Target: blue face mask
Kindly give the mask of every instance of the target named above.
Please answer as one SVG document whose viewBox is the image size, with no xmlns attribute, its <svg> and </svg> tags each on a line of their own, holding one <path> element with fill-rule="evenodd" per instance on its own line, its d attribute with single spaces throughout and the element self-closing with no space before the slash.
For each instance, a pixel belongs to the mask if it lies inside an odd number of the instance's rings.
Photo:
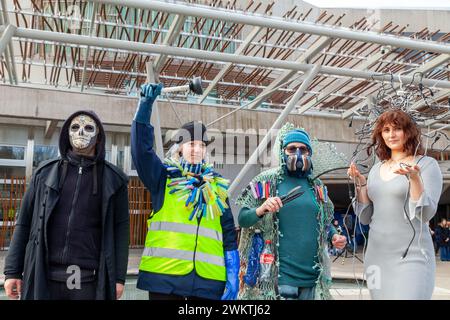
<svg viewBox="0 0 450 320">
<path fill-rule="evenodd" d="M 289 174 L 295 175 L 301 177 L 305 177 L 309 176 L 312 172 L 313 167 L 311 157 L 307 155 L 302 154 L 298 148 L 295 154 L 284 154 L 284 159 L 287 170 Z"/>
</svg>

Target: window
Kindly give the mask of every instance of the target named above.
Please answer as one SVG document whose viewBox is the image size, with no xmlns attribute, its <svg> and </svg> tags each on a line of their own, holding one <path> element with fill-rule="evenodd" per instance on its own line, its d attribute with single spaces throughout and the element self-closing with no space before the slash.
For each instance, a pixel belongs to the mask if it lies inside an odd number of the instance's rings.
<svg viewBox="0 0 450 320">
<path fill-rule="evenodd" d="M 118 151 L 117 154 L 117 166 L 122 169 L 124 169 L 124 151 Z"/>
<path fill-rule="evenodd" d="M 41 162 L 58 157 L 58 148 L 59 147 L 55 146 L 36 145 L 34 148 L 33 163 L 33 168 L 34 168 L 38 167 Z"/>
<path fill-rule="evenodd" d="M 0 159 L 17 160 L 24 160 L 25 156 L 25 147 L 17 146 L 0 146 Z"/>
<path fill-rule="evenodd" d="M 25 167 L 20 167 L 4 166 L 0 166 L 0 179 L 7 178 L 5 179 L 9 179 L 12 177 L 24 177 L 25 175 Z"/>
<path fill-rule="evenodd" d="M 105 150 L 105 159 L 106 161 L 111 162 L 111 151 L 107 150 L 106 152 Z"/>
</svg>

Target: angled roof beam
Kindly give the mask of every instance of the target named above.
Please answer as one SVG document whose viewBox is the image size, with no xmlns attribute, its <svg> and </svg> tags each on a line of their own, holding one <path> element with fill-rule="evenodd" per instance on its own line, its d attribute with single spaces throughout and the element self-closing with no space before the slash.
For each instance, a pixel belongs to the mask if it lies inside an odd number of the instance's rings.
<svg viewBox="0 0 450 320">
<path fill-rule="evenodd" d="M 15 27 L 12 25 L 8 25 L 4 30 L 0 36 L 0 55 L 3 54 L 11 40 L 13 36 L 15 31 Z"/>
<path fill-rule="evenodd" d="M 5 51 L 5 60 L 7 60 L 7 65 L 9 68 L 8 72 L 9 70 L 10 75 L 9 76 L 11 85 L 12 84 L 18 84 L 18 79 L 15 58 L 14 50 L 12 42 L 12 38 L 10 38 L 6 49 L 3 49 L 1 52 Z M 7 6 L 5 0 L 0 0 L 0 4 L 2 11 L 3 15 L 1 16 L 0 14 L 0 24 L 10 25 L 10 22 L 7 10 Z"/>
<path fill-rule="evenodd" d="M 298 108 L 298 114 L 302 114 L 308 110 L 318 105 L 323 101 L 329 97 L 333 93 L 334 93 L 343 87 L 343 86 L 348 79 L 339 79 L 330 87 L 329 87 L 319 94 L 315 99 L 310 101 L 306 104 Z M 384 49 L 377 52 L 370 57 L 354 69 L 358 70 L 365 71 L 369 69 L 371 66 L 377 62 L 384 56 L 389 53 Z"/>
<path fill-rule="evenodd" d="M 13 67 L 9 58 L 8 49 L 8 47 L 10 43 L 15 31 L 15 27 L 12 25 L 8 25 L 4 30 L 4 31 L 0 36 L 0 58 L 3 54 L 5 57 L 6 67 L 8 71 L 10 84 L 14 84 Z"/>
<path fill-rule="evenodd" d="M 136 0 L 128 0 L 125 2 L 122 0 L 92 0 L 94 2 L 145 9 L 171 13 L 189 16 L 193 16 L 214 19 L 241 24 L 258 26 L 268 28 L 284 30 L 330 37 L 374 43 L 396 47 L 450 54 L 450 45 L 443 44 L 435 41 L 418 40 L 407 37 L 398 36 L 370 31 L 358 31 L 347 28 L 323 25 L 307 22 L 300 22 L 281 18 L 258 14 L 253 14 L 203 6 L 189 4 L 171 3 L 160 1 Z"/>
<path fill-rule="evenodd" d="M 375 102 L 373 96 L 368 96 L 365 100 L 359 103 L 351 108 L 347 110 L 342 113 L 342 119 L 345 119 L 349 117 L 360 109 L 365 105 L 371 105 Z"/>
<path fill-rule="evenodd" d="M 415 73 L 418 72 L 425 74 L 450 60 L 450 55 L 448 54 L 442 54 L 431 60 L 419 67 L 414 70 L 410 71 Z"/>
<path fill-rule="evenodd" d="M 446 54 L 442 54 L 420 66 L 419 67 L 410 69 L 405 72 L 405 74 L 412 74 L 421 73 L 425 75 L 430 71 L 436 68 L 440 65 L 446 62 L 450 59 L 450 55 Z M 397 90 L 401 87 L 399 85 L 397 85 L 393 87 Z"/>
<path fill-rule="evenodd" d="M 425 75 L 430 71 L 436 68 L 440 65 L 446 62 L 450 59 L 450 55 L 446 54 L 442 54 L 422 65 L 414 69 L 409 70 L 405 73 L 410 74 L 422 73 L 424 75 Z M 402 87 L 398 85 L 394 86 L 395 90 L 397 90 Z"/>
<path fill-rule="evenodd" d="M 432 60 L 417 68 L 410 71 L 409 74 L 414 74 L 419 72 L 425 74 L 427 74 L 429 71 L 450 60 L 450 55 L 446 54 L 442 54 Z M 364 101 L 345 111 L 342 115 L 342 118 L 345 119 L 350 116 L 364 106 L 364 105 L 368 103 Z M 424 105 L 424 104 L 425 103 L 419 102 L 411 108 L 418 108 Z M 439 122 L 435 120 L 434 120 L 429 121 L 433 124 L 437 122 Z M 400 88 L 398 85 L 394 87 L 397 89 Z"/>
<path fill-rule="evenodd" d="M 296 71 L 289 70 L 284 72 L 276 79 L 255 98 L 255 103 L 249 104 L 248 109 L 252 109 L 257 107 L 265 100 L 263 99 L 273 93 L 273 89 L 277 87 L 281 84 L 285 82 L 290 78 L 296 74 Z M 320 53 L 320 51 L 331 43 L 332 39 L 328 37 L 324 37 L 319 39 L 294 62 L 301 63 L 309 62 L 311 58 Z"/>
<path fill-rule="evenodd" d="M 435 124 L 439 122 L 447 119 L 450 117 L 450 113 L 447 113 L 446 115 L 440 118 L 435 119 L 426 121 L 425 124 L 426 126 L 430 126 Z M 438 95 L 434 96 L 434 100 L 440 100 L 440 99 L 445 97 L 449 98 L 450 96 L 450 90 L 441 90 Z M 421 101 L 417 103 L 411 108 L 419 108 L 426 104 Z"/>
<path fill-rule="evenodd" d="M 410 70 L 409 74 L 414 74 L 419 73 L 426 74 L 430 71 L 447 62 L 450 60 L 450 55 L 446 54 L 442 54 L 422 65 L 417 68 Z M 425 106 L 425 102 L 421 101 L 418 101 L 410 108 L 415 109 Z M 444 91 L 439 95 L 434 99 L 438 99 L 448 95 L 448 91 Z M 432 124 L 439 122 L 439 120 L 428 120 L 427 125 L 431 123 Z M 400 88 L 400 86 L 395 86 L 396 89 Z"/>
<path fill-rule="evenodd" d="M 58 122 L 57 120 L 49 120 L 51 121 L 46 121 L 46 124 L 44 136 L 45 139 L 50 139 L 55 131 L 56 131 Z"/>
<path fill-rule="evenodd" d="M 251 155 L 246 163 L 237 176 L 233 181 L 228 190 L 229 194 L 232 195 L 236 189 L 240 181 L 245 177 L 251 166 L 257 163 L 260 156 L 266 149 L 272 139 L 276 136 L 275 131 L 281 128 L 284 123 L 286 119 L 294 108 L 297 103 L 301 98 L 312 82 L 317 75 L 320 67 L 316 65 L 309 71 L 305 75 L 302 83 L 278 117 L 275 121 L 272 126 L 268 132 L 264 137 L 256 149 Z"/>
<path fill-rule="evenodd" d="M 167 45 L 172 46 L 175 41 L 180 34 L 180 33 L 183 29 L 186 18 L 185 16 L 181 15 L 176 15 L 173 22 L 172 23 L 167 34 L 164 39 L 163 45 Z M 154 71 L 155 73 L 159 73 L 161 69 L 164 65 L 167 59 L 167 55 L 162 54 L 157 57 L 154 62 Z"/>
<path fill-rule="evenodd" d="M 86 73 L 87 64 L 90 53 L 90 47 L 88 44 L 86 51 L 86 55 L 84 61 L 82 74 L 81 81 L 81 92 L 83 92 L 85 83 Z M 92 15 L 89 28 L 89 36 L 92 38 L 95 27 L 95 20 L 97 8 L 97 4 L 95 1 L 93 4 L 93 8 Z"/>
<path fill-rule="evenodd" d="M 210 92 L 214 89 L 217 84 L 233 66 L 233 63 L 227 63 L 220 71 L 212 81 L 202 95 L 199 100 L 199 103 L 202 103 L 206 98 Z M 246 38 L 236 50 L 234 54 L 239 55 L 247 49 L 250 44 L 256 36 L 261 30 L 262 28 L 258 26 L 255 26 L 251 31 Z"/>
</svg>

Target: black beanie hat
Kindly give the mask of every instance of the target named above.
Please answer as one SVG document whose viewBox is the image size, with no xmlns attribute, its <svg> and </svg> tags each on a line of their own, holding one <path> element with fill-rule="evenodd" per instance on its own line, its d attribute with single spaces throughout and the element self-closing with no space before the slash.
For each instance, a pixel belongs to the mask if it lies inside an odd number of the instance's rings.
<svg viewBox="0 0 450 320">
<path fill-rule="evenodd" d="M 203 123 L 198 121 L 190 121 L 192 122 L 185 123 L 178 131 L 175 137 L 175 141 L 180 144 L 196 140 L 201 141 L 208 145 L 209 141 L 206 132 L 207 129 Z"/>
</svg>

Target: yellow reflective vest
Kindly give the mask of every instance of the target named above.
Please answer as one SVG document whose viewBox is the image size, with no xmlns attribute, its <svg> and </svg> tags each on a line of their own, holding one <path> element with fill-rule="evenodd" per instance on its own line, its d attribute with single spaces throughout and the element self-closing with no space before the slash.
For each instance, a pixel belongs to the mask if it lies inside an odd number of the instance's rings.
<svg viewBox="0 0 450 320">
<path fill-rule="evenodd" d="M 224 259 L 223 238 L 222 228 L 219 217 L 212 219 L 203 217 L 198 224 L 198 218 L 188 219 L 192 209 L 186 209 L 184 200 L 178 200 L 176 195 L 169 193 L 171 180 L 167 178 L 163 207 L 157 212 L 152 214 L 148 222 L 148 228 L 144 250 L 139 269 L 148 272 L 170 275 L 186 275 L 194 269 L 199 276 L 209 279 L 221 281 L 226 281 L 226 272 Z M 215 183 L 210 183 L 214 192 L 216 188 Z"/>
</svg>

